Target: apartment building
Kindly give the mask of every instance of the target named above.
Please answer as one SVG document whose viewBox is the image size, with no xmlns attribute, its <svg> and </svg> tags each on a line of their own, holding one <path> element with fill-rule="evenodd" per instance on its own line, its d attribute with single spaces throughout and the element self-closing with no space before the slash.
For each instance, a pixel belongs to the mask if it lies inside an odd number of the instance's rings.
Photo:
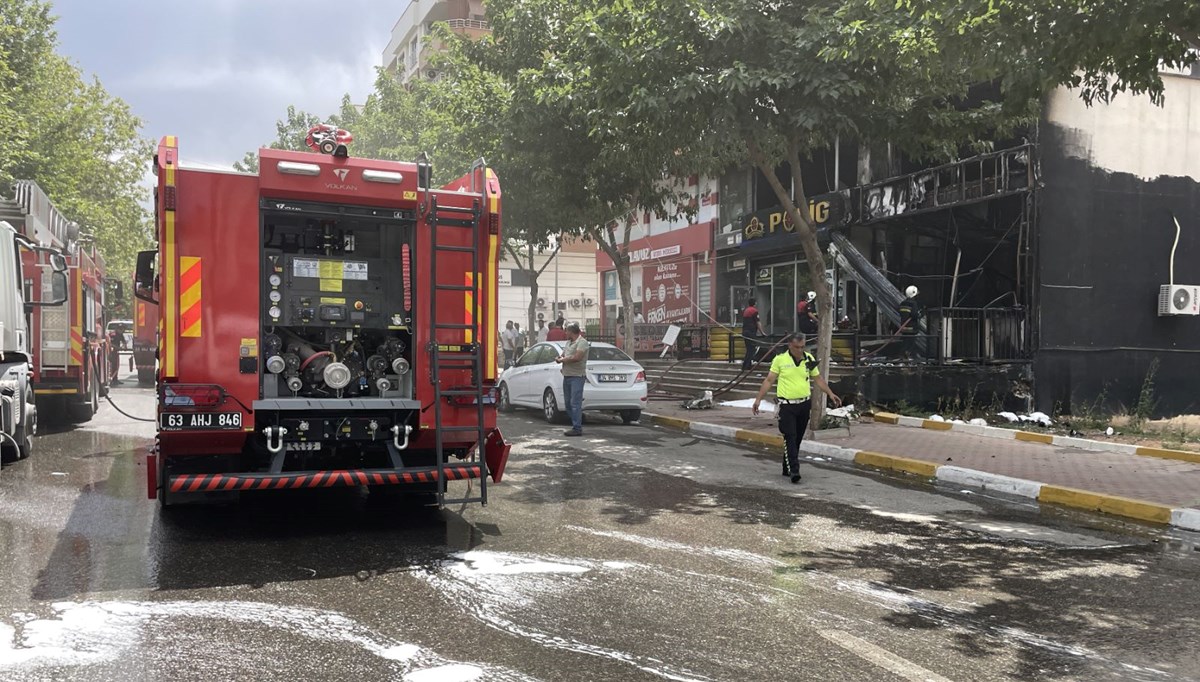
<svg viewBox="0 0 1200 682">
<path fill-rule="evenodd" d="M 486 19 L 483 0 L 411 0 L 392 30 L 390 40 L 382 55 L 382 65 L 405 83 L 417 78 L 436 79 L 437 75 L 428 66 L 429 57 L 439 49 L 439 45 L 426 41 L 436 24 L 443 23 L 454 32 L 474 39 L 490 34 L 490 27 Z"/>
</svg>

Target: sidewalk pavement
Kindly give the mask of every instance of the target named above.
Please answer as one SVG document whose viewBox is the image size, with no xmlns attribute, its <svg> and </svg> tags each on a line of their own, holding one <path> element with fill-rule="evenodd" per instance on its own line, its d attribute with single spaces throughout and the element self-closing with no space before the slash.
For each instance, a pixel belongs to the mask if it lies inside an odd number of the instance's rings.
<svg viewBox="0 0 1200 682">
<path fill-rule="evenodd" d="M 848 436 L 846 428 L 822 431 L 815 440 L 806 434 L 802 452 L 867 467 L 895 470 L 959 485 L 982 488 L 1056 504 L 1200 531 L 1200 461 L 1192 454 L 1149 449 L 1121 451 L 1108 443 L 1070 439 L 1071 446 L 1061 445 L 1045 434 L 1028 434 L 1007 429 L 974 427 L 970 433 L 941 423 L 879 414 L 872 423 L 853 422 Z M 684 410 L 675 402 L 654 401 L 646 414 L 650 422 L 714 437 L 780 448 L 784 445 L 772 413 L 753 416 L 750 409 L 718 406 L 705 410 Z"/>
</svg>

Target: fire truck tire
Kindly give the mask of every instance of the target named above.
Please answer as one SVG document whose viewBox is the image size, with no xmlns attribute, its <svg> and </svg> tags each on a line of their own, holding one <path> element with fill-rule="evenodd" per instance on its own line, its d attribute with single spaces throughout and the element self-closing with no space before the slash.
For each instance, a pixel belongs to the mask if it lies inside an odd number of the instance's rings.
<svg viewBox="0 0 1200 682">
<path fill-rule="evenodd" d="M 513 407 L 511 403 L 508 385 L 502 382 L 499 387 L 498 409 L 502 412 L 513 412 Z"/>
<path fill-rule="evenodd" d="M 552 389 L 547 389 L 544 394 L 543 399 L 543 416 L 548 423 L 554 424 L 559 423 L 563 420 L 564 414 L 559 408 Z"/>
<path fill-rule="evenodd" d="M 2 447 L 3 461 L 8 462 L 28 458 L 32 451 L 32 438 L 36 433 L 36 425 L 37 411 L 33 403 L 34 397 L 31 389 L 27 389 L 20 419 L 20 423 L 13 432 L 11 441 L 5 438 Z M 16 444 L 15 449 L 11 444 L 14 440 Z M 32 426 L 28 421 L 33 420 Z"/>
<path fill-rule="evenodd" d="M 31 388 L 27 387 L 20 426 L 16 429 L 15 438 L 18 444 L 18 459 L 25 459 L 29 457 L 33 448 L 33 437 L 37 432 L 37 411 L 34 394 Z"/>
<path fill-rule="evenodd" d="M 67 410 L 68 416 L 73 423 L 82 423 L 90 421 L 99 409 L 99 386 L 96 378 L 93 374 L 89 382 L 89 398 L 84 402 L 67 404 Z"/>
<path fill-rule="evenodd" d="M 148 369 L 142 368 L 137 370 L 138 381 L 138 385 L 146 387 L 155 385 L 156 381 L 155 373 L 153 369 Z"/>
</svg>

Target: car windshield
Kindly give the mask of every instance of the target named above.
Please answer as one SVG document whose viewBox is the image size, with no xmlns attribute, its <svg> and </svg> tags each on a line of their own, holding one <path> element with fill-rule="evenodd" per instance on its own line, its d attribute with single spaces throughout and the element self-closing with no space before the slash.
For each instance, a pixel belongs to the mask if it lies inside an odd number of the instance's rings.
<svg viewBox="0 0 1200 682">
<path fill-rule="evenodd" d="M 632 361 L 630 357 L 620 350 L 614 347 L 591 347 L 588 356 L 588 361 L 607 361 L 609 362 L 618 361 L 622 362 L 627 361 Z"/>
</svg>

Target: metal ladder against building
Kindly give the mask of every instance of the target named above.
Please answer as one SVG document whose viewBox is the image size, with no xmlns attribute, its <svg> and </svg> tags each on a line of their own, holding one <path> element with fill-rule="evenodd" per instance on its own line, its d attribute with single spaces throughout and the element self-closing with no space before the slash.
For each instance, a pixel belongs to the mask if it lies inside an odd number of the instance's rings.
<svg viewBox="0 0 1200 682">
<path fill-rule="evenodd" d="M 427 223 L 430 229 L 433 257 L 431 261 L 430 312 L 433 317 L 432 338 L 429 348 L 430 358 L 430 376 L 434 388 L 435 446 L 437 460 L 439 505 L 475 502 L 487 503 L 487 466 L 484 454 L 486 438 L 484 415 L 483 361 L 482 354 L 485 347 L 480 335 L 481 286 L 480 275 L 482 239 L 480 228 L 482 213 L 482 197 L 475 197 L 471 208 L 439 206 L 435 195 L 428 204 Z M 479 466 L 479 496 L 446 501 L 446 458 L 444 446 L 447 434 L 473 432 L 477 437 L 474 455 L 468 462 Z M 438 262 L 441 253 L 471 254 L 469 284 L 446 284 L 439 279 Z M 438 293 L 449 291 L 472 296 L 467 317 L 462 323 L 446 323 L 439 316 Z M 451 398 L 472 398 L 476 413 L 475 426 L 443 426 L 443 411 Z M 460 371 L 471 370 L 471 388 L 443 388 L 441 371 Z M 446 244 L 438 239 L 442 230 L 465 230 L 471 230 L 470 246 Z M 469 342 L 463 346 L 446 345 L 439 342 L 440 331 L 469 333 Z"/>
</svg>

